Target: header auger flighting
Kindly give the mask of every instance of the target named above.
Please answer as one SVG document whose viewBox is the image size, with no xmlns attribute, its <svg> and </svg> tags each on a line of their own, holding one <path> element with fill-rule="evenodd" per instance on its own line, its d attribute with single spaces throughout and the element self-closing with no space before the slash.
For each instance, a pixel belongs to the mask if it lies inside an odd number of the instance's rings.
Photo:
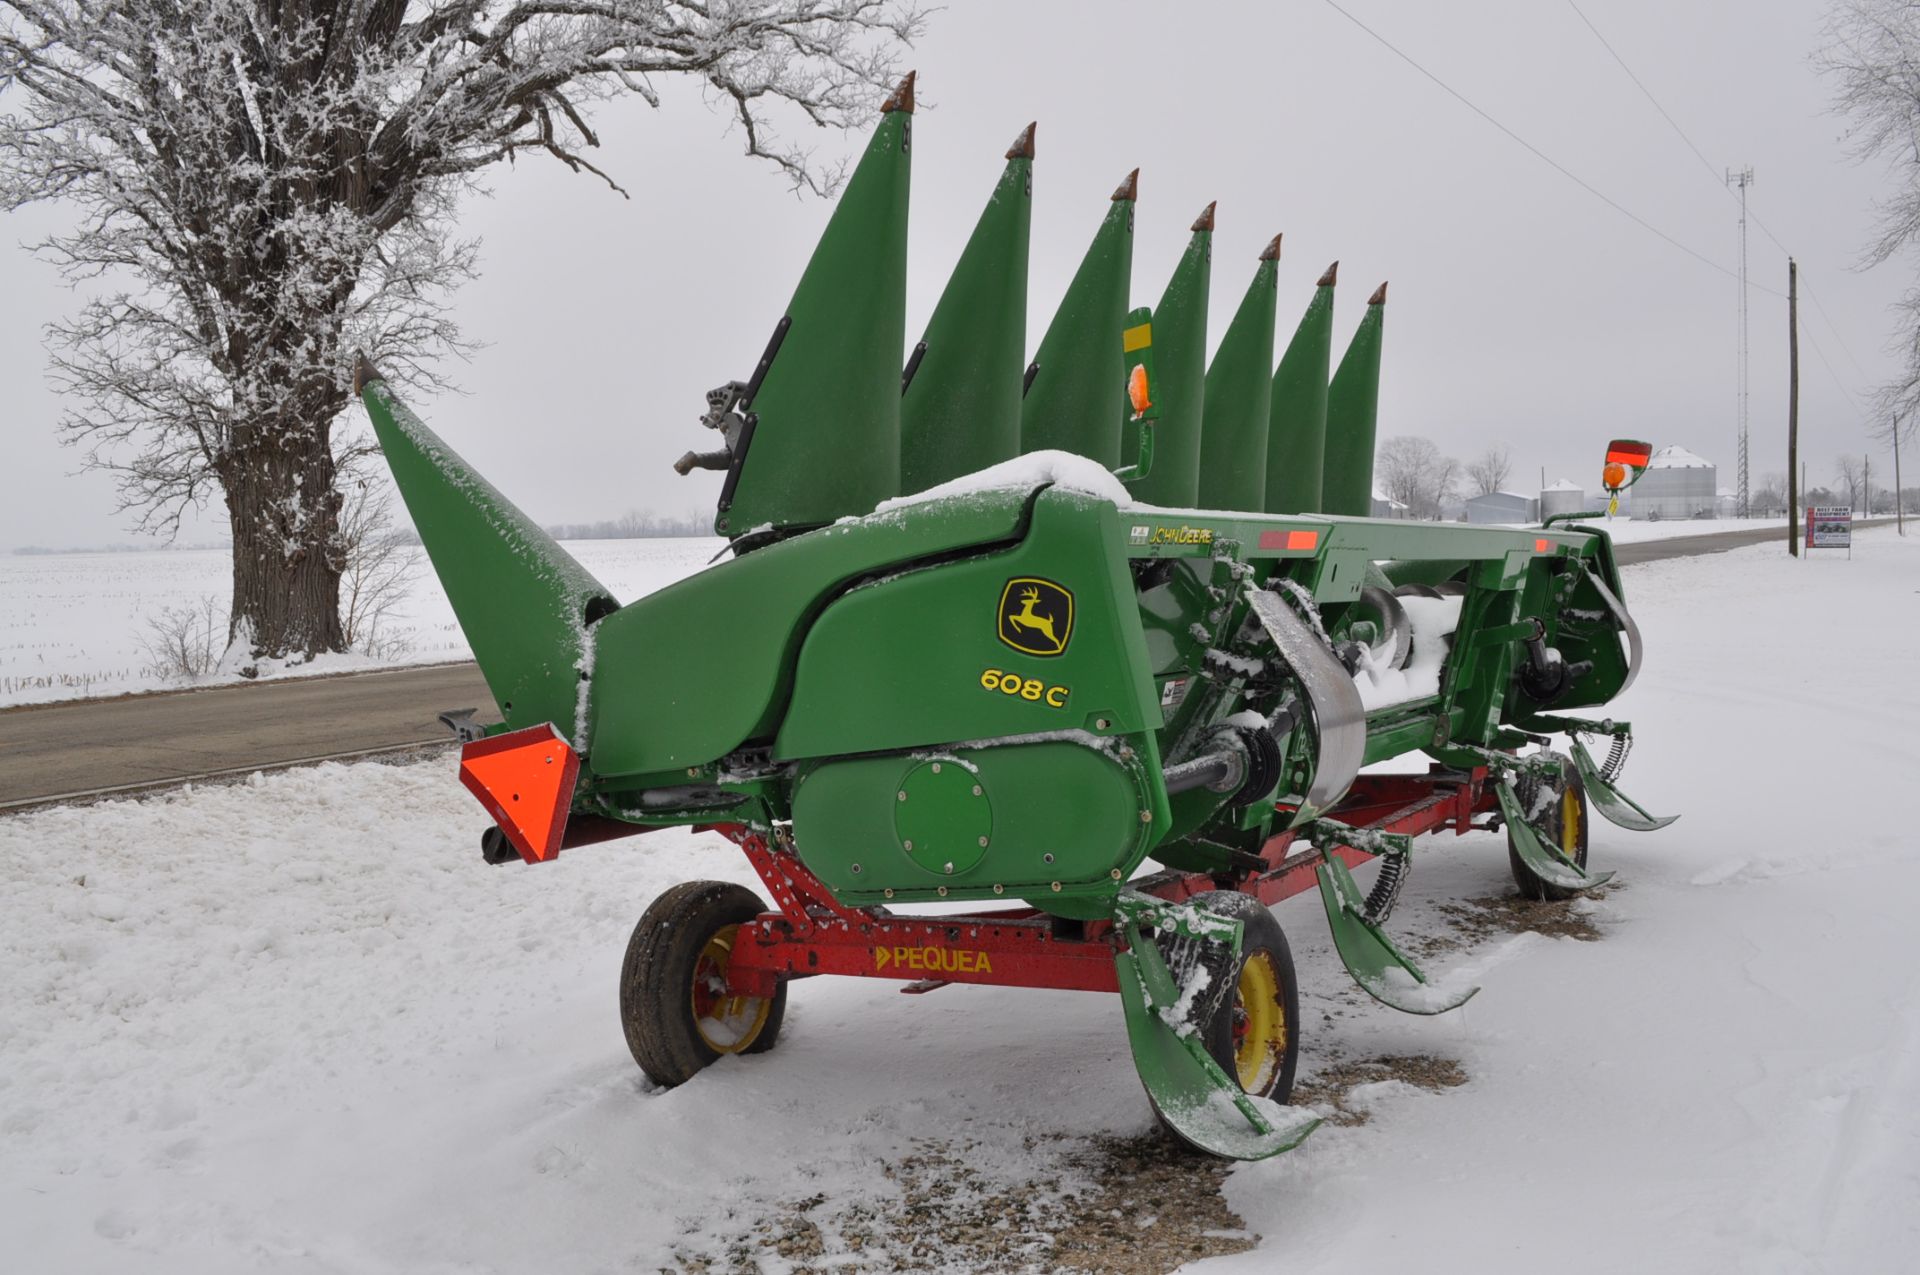
<svg viewBox="0 0 1920 1275">
<path fill-rule="evenodd" d="M 1615 790 L 1627 724 L 1567 715 L 1617 696 L 1637 672 L 1641 650 L 1606 535 L 1584 526 L 1514 529 L 1372 520 L 1368 509 L 1386 288 L 1373 293 L 1350 349 L 1332 368 L 1333 268 L 1327 270 L 1275 371 L 1276 236 L 1209 368 L 1204 327 L 1216 218 L 1209 204 L 1156 309 L 1128 309 L 1137 172 L 1122 183 L 1032 360 L 1024 331 L 1034 129 L 1023 130 L 922 339 L 909 347 L 904 327 L 912 78 L 892 98 L 756 367 L 708 398 L 720 448 L 680 463 L 726 471 L 715 528 L 733 540 L 729 559 L 624 606 L 408 412 L 364 363 L 360 386 L 394 475 L 505 720 L 467 733 L 460 776 L 497 820 L 482 842 L 489 861 L 547 861 L 565 848 L 668 825 L 711 826 L 740 844 L 775 900 L 711 881 L 667 891 L 638 923 L 620 984 L 623 1021 L 636 1060 L 657 1083 L 680 1084 L 721 1055 L 772 1048 L 791 981 L 829 973 L 903 980 L 911 992 L 962 982 L 1120 992 L 1134 1058 L 1155 1110 L 1183 1140 L 1217 1154 L 1254 1159 L 1294 1146 L 1316 1121 L 1287 1104 L 1301 1036 L 1292 958 L 1269 904 L 1317 886 L 1341 957 L 1360 986 L 1386 1005 L 1428 1015 L 1472 994 L 1434 986 L 1385 932 L 1419 833 L 1505 827 L 1515 880 L 1531 897 L 1564 898 L 1609 878 L 1587 866 L 1588 805 L 1629 828 L 1659 825 Z M 1432 763 L 1423 775 L 1361 775 L 1364 765 L 1418 751 Z M 1348 868 L 1379 857 L 1379 880 L 1363 894 Z M 1584 734 L 1614 745 L 1601 765 L 1579 741 Z M 909 915 L 900 908 L 937 902 L 964 914 Z"/>
</svg>

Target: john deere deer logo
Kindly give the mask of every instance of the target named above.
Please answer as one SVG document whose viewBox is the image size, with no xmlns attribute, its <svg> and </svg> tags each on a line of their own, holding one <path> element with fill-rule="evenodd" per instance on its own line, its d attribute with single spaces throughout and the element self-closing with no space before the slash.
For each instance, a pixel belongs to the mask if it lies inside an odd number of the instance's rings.
<svg viewBox="0 0 1920 1275">
<path fill-rule="evenodd" d="M 1005 644 L 1025 654 L 1042 657 L 1058 656 L 1066 650 L 1071 634 L 1073 618 L 1073 596 L 1064 586 L 1039 578 L 1015 578 L 1007 582 L 1000 601 L 998 616 L 998 635 Z"/>
</svg>

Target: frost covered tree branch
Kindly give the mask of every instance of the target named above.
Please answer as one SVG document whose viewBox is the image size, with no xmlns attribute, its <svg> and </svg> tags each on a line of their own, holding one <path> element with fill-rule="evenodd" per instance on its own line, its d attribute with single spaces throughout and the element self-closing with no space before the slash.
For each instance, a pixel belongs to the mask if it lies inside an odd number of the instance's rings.
<svg viewBox="0 0 1920 1275">
<path fill-rule="evenodd" d="M 341 649 L 342 470 L 358 449 L 333 437 L 334 422 L 350 400 L 350 351 L 364 347 L 393 380 L 433 388 L 446 356 L 469 348 L 449 309 L 451 293 L 474 273 L 476 245 L 455 233 L 457 201 L 491 164 L 539 153 L 619 189 L 617 178 L 585 158 L 601 141 L 591 122 L 597 104 L 630 93 L 657 107 L 659 77 L 691 78 L 738 125 L 747 155 L 769 162 L 798 187 L 826 192 L 837 177 L 794 138 L 797 130 L 847 126 L 867 116 L 895 75 L 894 58 L 923 25 L 910 0 L 441 0 L 0 0 L 0 209 L 58 200 L 78 221 L 35 247 L 80 290 L 79 311 L 49 328 L 53 378 L 70 405 L 61 427 L 95 464 L 118 474 L 123 505 L 147 530 L 171 531 L 186 508 L 224 498 L 235 543 L 233 633 L 267 656 Z"/>
<path fill-rule="evenodd" d="M 1851 121 L 1846 143 L 1857 160 L 1885 165 L 1891 192 L 1879 202 L 1877 232 L 1862 254 L 1865 265 L 1882 265 L 1909 251 L 1920 237 L 1920 4 L 1910 0 L 1838 0 L 1829 19 L 1826 42 L 1815 61 L 1835 85 L 1834 109 Z M 1895 341 L 1902 368 L 1876 395 L 1876 413 L 1884 440 L 1891 442 L 1893 429 L 1906 429 L 1920 411 L 1920 283 L 1910 287 L 1899 306 L 1900 321 Z"/>
</svg>

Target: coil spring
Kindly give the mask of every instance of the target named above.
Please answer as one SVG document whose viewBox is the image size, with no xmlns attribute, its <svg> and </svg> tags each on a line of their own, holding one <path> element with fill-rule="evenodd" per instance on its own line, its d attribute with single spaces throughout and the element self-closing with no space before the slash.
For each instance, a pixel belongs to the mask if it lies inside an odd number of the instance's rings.
<svg viewBox="0 0 1920 1275">
<path fill-rule="evenodd" d="M 1203 968 L 1210 979 L 1193 1004 L 1186 1020 L 1199 1025 L 1210 1022 L 1222 1001 L 1233 986 L 1233 951 L 1230 944 L 1193 938 L 1188 936 L 1155 932 L 1151 938 L 1183 994 Z"/>
<path fill-rule="evenodd" d="M 1631 746 L 1631 736 L 1624 733 L 1612 735 L 1608 756 L 1600 767 L 1601 776 L 1610 784 L 1614 783 L 1623 769 Z"/>
<path fill-rule="evenodd" d="M 1381 856 L 1380 871 L 1364 905 L 1363 916 L 1366 921 L 1375 925 L 1383 924 L 1390 916 L 1397 902 L 1410 870 L 1411 858 L 1410 854 L 1389 852 Z"/>
</svg>

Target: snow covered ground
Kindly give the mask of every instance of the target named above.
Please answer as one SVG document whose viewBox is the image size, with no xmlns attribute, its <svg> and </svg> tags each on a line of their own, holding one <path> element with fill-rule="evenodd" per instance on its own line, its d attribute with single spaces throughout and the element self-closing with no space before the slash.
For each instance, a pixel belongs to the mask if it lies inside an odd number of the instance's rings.
<svg viewBox="0 0 1920 1275">
<path fill-rule="evenodd" d="M 615 981 L 630 924 L 655 893 L 687 877 L 752 881 L 743 857 L 713 836 L 671 832 L 569 853 L 541 868 L 486 868 L 476 850 L 480 811 L 439 759 L 412 765 L 327 765 L 147 798 L 1 818 L 0 1268 L 25 1272 L 467 1272 L 791 1269 L 797 1253 L 846 1270 L 890 1270 L 918 1260 L 907 1240 L 963 1213 L 1017 1240 L 985 1262 L 963 1226 L 943 1262 L 954 1269 L 1054 1268 L 1049 1222 L 1087 1191 L 1088 1138 L 1150 1133 L 1117 1005 L 1104 996 L 961 987 L 905 998 L 888 982 L 798 983 L 778 1050 L 723 1062 L 676 1091 L 653 1092 L 629 1060 L 615 1015 Z M 1906 1272 L 1920 1241 L 1920 975 L 1912 936 L 1920 885 L 1906 798 L 1920 770 L 1920 686 L 1912 636 L 1920 622 L 1920 541 L 1872 530 L 1853 552 L 1792 561 L 1771 546 L 1629 568 L 1628 595 L 1650 644 L 1647 671 L 1615 710 L 1640 731 L 1625 787 L 1678 825 L 1646 836 L 1597 825 L 1592 853 L 1622 884 L 1570 913 L 1597 941 L 1519 933 L 1490 922 L 1511 885 L 1498 838 L 1429 840 L 1394 923 L 1442 978 L 1475 976 L 1485 991 L 1456 1014 L 1417 1020 L 1373 1004 L 1344 977 L 1310 896 L 1281 905 L 1303 989 L 1304 1091 L 1331 1093 L 1341 1072 L 1451 1070 L 1466 1083 L 1433 1093 L 1393 1079 L 1347 1087 L 1341 1102 L 1368 1122 L 1323 1128 L 1295 1153 L 1232 1171 L 1223 1189 L 1260 1249 L 1196 1264 L 1194 1271 Z M 1131 1235 L 1169 1204 L 1123 1191 L 1106 1226 Z"/>
<path fill-rule="evenodd" d="M 229 551 L 212 550 L 12 555 L 0 559 L 0 705 L 120 694 L 181 686 L 149 668 L 150 621 L 171 608 L 192 607 L 209 598 L 223 625 L 231 584 Z M 382 629 L 399 647 L 380 660 L 357 654 L 329 656 L 281 675 L 331 673 L 393 665 L 470 659 L 472 654 L 422 550 L 409 550 L 415 562 L 405 600 Z M 701 569 L 726 542 L 718 538 L 662 539 L 568 541 L 565 547 L 622 600 L 632 600 Z M 215 674 L 199 684 L 239 680 L 236 674 Z"/>
<path fill-rule="evenodd" d="M 223 620 L 230 587 L 230 558 L 225 550 L 13 555 L 0 559 L 0 706 L 175 688 L 185 683 L 166 678 L 149 666 L 150 621 L 170 608 L 191 607 L 206 599 Z M 363 655 L 326 656 L 303 668 L 276 671 L 279 676 L 322 674 L 385 666 L 469 659 L 472 655 L 422 551 L 413 549 L 416 562 L 406 600 L 382 631 L 399 646 L 378 659 Z M 717 538 L 577 541 L 565 546 L 624 602 L 702 569 L 726 542 Z M 1620 543 L 1751 527 L 1779 525 L 1779 520 L 1666 521 L 1639 523 L 1619 518 L 1610 528 Z M 231 673 L 209 675 L 199 685 L 239 680 Z"/>
</svg>

